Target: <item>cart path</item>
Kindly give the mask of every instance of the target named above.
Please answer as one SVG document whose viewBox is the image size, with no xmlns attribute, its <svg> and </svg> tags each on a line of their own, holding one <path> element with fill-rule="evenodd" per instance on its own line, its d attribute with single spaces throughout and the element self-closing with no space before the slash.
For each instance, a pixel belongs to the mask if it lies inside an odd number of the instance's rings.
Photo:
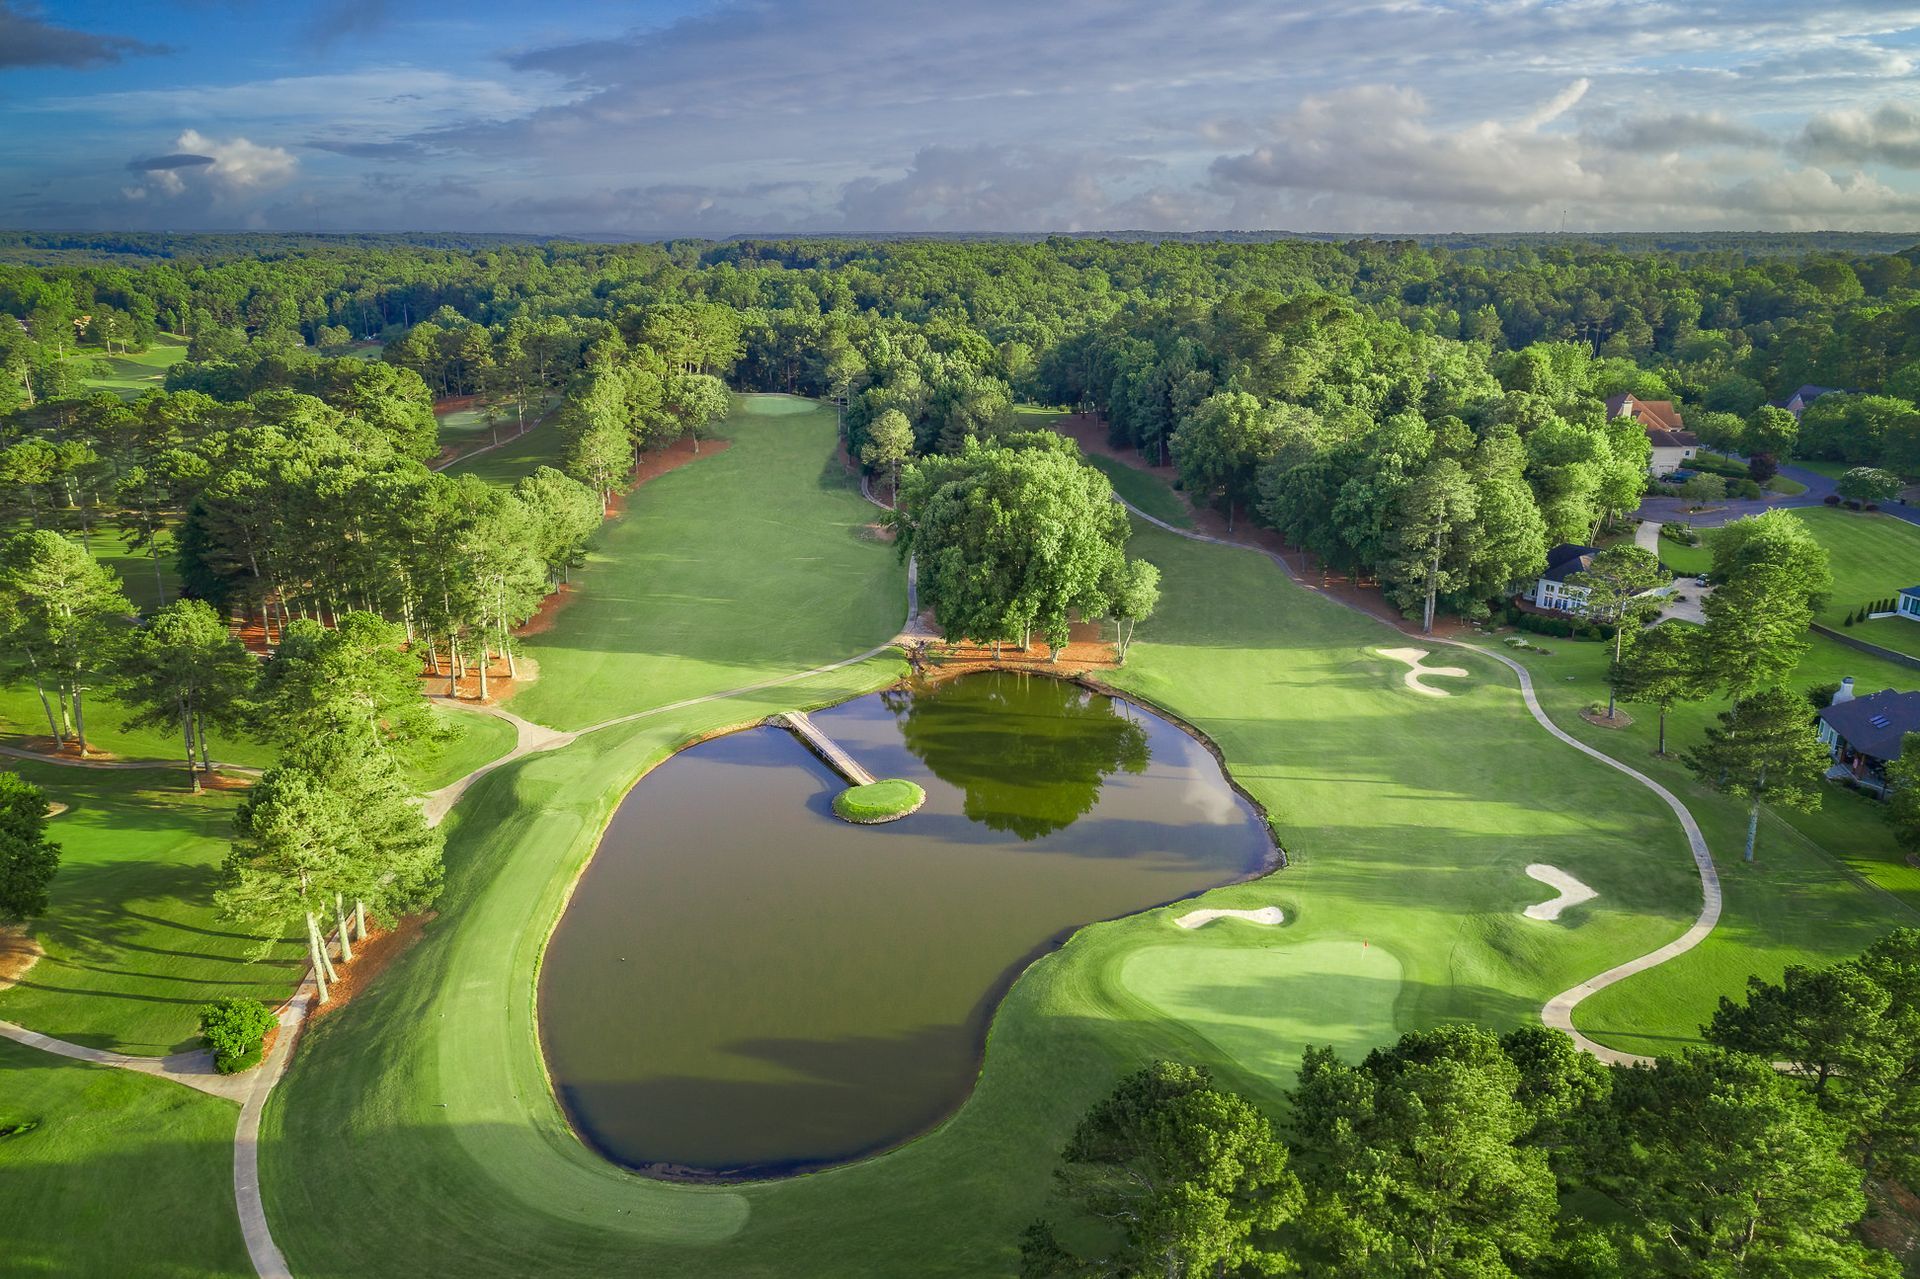
<svg viewBox="0 0 1920 1279">
<path fill-rule="evenodd" d="M 1649 970 L 1697 947 L 1715 929 L 1723 908 L 1722 889 L 1711 853 L 1696 820 L 1681 800 L 1661 784 L 1640 771 L 1571 736 L 1550 720 L 1539 703 L 1529 671 L 1511 657 L 1463 640 L 1423 635 L 1421 641 L 1446 644 L 1478 653 L 1509 668 L 1517 678 L 1525 706 L 1537 723 L 1556 739 L 1642 784 L 1665 802 L 1679 820 L 1700 878 L 1704 901 L 1694 923 L 1678 938 L 1648 953 L 1615 966 L 1551 998 L 1541 1009 L 1543 1023 L 1568 1034 L 1580 1049 L 1611 1065 L 1651 1065 L 1655 1058 L 1615 1050 L 1591 1040 L 1572 1026 L 1572 1012 L 1587 997 L 1627 978 Z M 1190 540 L 1255 552 L 1269 558 L 1294 582 L 1376 621 L 1381 619 L 1300 579 L 1282 557 L 1266 548 L 1175 527 L 1144 512 L 1116 495 L 1115 499 L 1137 518 L 1165 531 Z"/>
</svg>

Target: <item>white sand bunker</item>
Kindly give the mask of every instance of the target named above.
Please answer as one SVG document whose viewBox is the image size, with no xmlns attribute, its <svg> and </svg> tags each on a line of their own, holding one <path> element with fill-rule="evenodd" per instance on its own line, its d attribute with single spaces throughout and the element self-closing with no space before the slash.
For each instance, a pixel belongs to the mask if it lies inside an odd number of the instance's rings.
<svg viewBox="0 0 1920 1279">
<path fill-rule="evenodd" d="M 1408 647 L 1376 650 L 1383 657 L 1406 664 L 1411 668 L 1403 677 L 1407 687 L 1421 694 L 1437 697 L 1447 697 L 1452 694 L 1444 690 L 1426 685 L 1422 681 L 1424 676 L 1467 677 L 1471 674 L 1464 668 L 1449 666 L 1426 666 L 1423 661 L 1432 654 L 1428 650 Z"/>
<path fill-rule="evenodd" d="M 1277 925 L 1282 923 L 1284 918 L 1281 908 L 1274 905 L 1250 910 L 1230 909 L 1200 909 L 1189 912 L 1175 919 L 1175 924 L 1184 929 L 1194 929 L 1217 919 L 1239 919 L 1263 925 Z"/>
<path fill-rule="evenodd" d="M 1524 869 L 1527 875 L 1556 890 L 1559 895 L 1549 900 L 1526 907 L 1523 913 L 1527 918 L 1548 921 L 1556 920 L 1564 910 L 1592 899 L 1598 895 L 1595 890 L 1558 868 L 1543 864 L 1529 864 Z"/>
</svg>

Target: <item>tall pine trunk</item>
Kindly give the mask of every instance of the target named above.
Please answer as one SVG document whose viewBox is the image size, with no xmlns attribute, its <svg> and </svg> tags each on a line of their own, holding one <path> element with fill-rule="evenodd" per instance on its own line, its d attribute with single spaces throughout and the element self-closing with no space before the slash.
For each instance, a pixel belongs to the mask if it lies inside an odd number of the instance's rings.
<svg viewBox="0 0 1920 1279">
<path fill-rule="evenodd" d="M 307 928 L 310 959 L 317 988 L 318 1002 L 324 1004 L 330 1000 L 328 971 L 325 961 L 325 957 L 314 915 L 311 911 L 304 913 Z"/>
<path fill-rule="evenodd" d="M 351 963 L 353 959 L 351 935 L 348 927 L 343 895 L 336 891 L 335 900 L 335 916 L 340 939 L 341 957 L 343 963 Z"/>
</svg>

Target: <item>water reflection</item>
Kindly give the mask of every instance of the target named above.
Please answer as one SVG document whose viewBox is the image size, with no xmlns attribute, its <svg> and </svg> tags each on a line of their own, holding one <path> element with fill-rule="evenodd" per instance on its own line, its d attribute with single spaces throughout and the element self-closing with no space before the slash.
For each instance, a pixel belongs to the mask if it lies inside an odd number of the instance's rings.
<svg viewBox="0 0 1920 1279">
<path fill-rule="evenodd" d="M 1147 733 L 1125 704 L 1062 680 L 997 671 L 950 682 L 922 692 L 898 691 L 881 696 L 899 721 L 905 744 L 935 775 L 964 793 L 963 813 L 970 820 L 1029 842 L 1064 828 L 1094 810 L 1106 779 L 1115 772 L 1143 775 L 1152 757 Z"/>
<path fill-rule="evenodd" d="M 760 727 L 704 742 L 664 762 L 623 798 L 543 957 L 538 1000 L 543 1049 L 558 1094 L 579 1133 L 615 1162 L 664 1174 L 778 1175 L 858 1157 L 927 1130 L 961 1103 L 974 1083 L 991 1013 L 1024 964 L 1077 927 L 1185 896 L 1257 871 L 1273 850 L 1262 821 L 1228 784 L 1205 747 L 1165 720 L 1045 677 L 970 676 L 928 692 L 859 698 L 813 715 L 816 723 L 876 775 L 908 777 L 928 791 L 922 811 L 890 826 L 852 827 L 830 816 L 827 800 L 845 784 L 786 731 Z"/>
</svg>

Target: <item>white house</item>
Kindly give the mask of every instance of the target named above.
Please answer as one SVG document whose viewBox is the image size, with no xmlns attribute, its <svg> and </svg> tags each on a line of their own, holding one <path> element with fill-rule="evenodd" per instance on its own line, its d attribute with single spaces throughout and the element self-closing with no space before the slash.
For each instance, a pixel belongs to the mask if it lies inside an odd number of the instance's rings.
<svg viewBox="0 0 1920 1279">
<path fill-rule="evenodd" d="M 1920 621 L 1920 585 L 1900 589 L 1898 595 L 1896 611 L 1899 616 L 1909 620 Z"/>
<path fill-rule="evenodd" d="M 1547 566 L 1525 598 L 1540 608 L 1574 612 L 1583 612 L 1588 591 L 1585 587 L 1568 584 L 1567 579 L 1590 568 L 1597 547 L 1561 543 L 1549 552 Z"/>
<path fill-rule="evenodd" d="M 1651 447 L 1649 470 L 1651 477 L 1661 478 L 1685 466 L 1698 452 L 1699 438 L 1685 429 L 1682 415 L 1670 400 L 1656 401 L 1642 400 L 1630 394 L 1620 394 L 1605 401 L 1608 418 L 1627 417 L 1640 423 L 1645 431 Z"/>
</svg>

